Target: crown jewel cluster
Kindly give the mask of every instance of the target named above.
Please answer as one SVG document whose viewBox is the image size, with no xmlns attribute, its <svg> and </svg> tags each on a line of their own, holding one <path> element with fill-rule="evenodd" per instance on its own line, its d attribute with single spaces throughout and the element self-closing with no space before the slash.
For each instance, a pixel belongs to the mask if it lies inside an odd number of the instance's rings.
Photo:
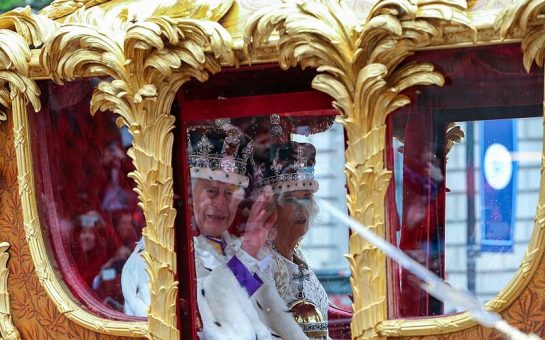
<svg viewBox="0 0 545 340">
<path fill-rule="evenodd" d="M 243 138 L 242 133 L 236 128 L 229 129 L 224 127 L 225 131 L 225 135 L 220 153 L 219 154 L 207 135 L 207 131 L 211 127 L 193 127 L 188 133 L 188 150 L 190 167 L 197 171 L 203 168 L 209 169 L 213 171 L 220 170 L 229 173 L 233 173 L 241 175 L 246 174 L 248 160 L 252 154 L 253 150 L 253 142 L 249 142 L 240 153 L 241 142 Z M 190 132 L 193 132 L 201 128 L 203 131 L 197 143 L 192 147 L 190 137 Z"/>
</svg>

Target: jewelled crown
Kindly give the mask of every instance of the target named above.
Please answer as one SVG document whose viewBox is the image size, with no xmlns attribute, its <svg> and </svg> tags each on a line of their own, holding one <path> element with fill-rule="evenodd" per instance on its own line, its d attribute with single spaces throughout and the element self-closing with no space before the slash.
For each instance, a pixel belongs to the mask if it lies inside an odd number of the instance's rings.
<svg viewBox="0 0 545 340">
<path fill-rule="evenodd" d="M 248 161 L 252 155 L 253 149 L 253 142 L 251 138 L 245 134 L 238 128 L 228 123 L 219 124 L 218 121 L 216 126 L 196 126 L 188 128 L 187 133 L 188 156 L 191 178 L 196 178 L 219 181 L 240 186 L 246 188 L 249 183 L 249 179 L 246 174 Z"/>
<path fill-rule="evenodd" d="M 318 182 L 314 180 L 314 172 L 316 151 L 313 145 L 308 143 L 300 143 L 291 141 L 283 144 L 272 144 L 264 158 L 258 159 L 254 157 L 254 190 L 261 191 L 265 186 L 270 185 L 275 194 L 292 191 L 303 190 L 308 190 L 315 193 L 319 187 Z"/>
</svg>

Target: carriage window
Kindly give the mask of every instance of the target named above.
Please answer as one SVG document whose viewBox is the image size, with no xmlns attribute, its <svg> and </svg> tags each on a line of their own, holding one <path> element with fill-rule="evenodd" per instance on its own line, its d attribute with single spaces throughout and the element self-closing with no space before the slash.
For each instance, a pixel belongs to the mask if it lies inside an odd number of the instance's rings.
<svg viewBox="0 0 545 340">
<path fill-rule="evenodd" d="M 471 292 L 484 302 L 491 300 L 507 285 L 519 267 L 533 231 L 539 190 L 543 132 L 541 101 L 542 76 L 537 71 L 527 75 L 522 68 L 521 54 L 514 48 L 503 46 L 494 48 L 435 52 L 421 57 L 434 61 L 447 77 L 445 88 L 423 88 L 412 106 L 395 113 L 391 122 L 390 167 L 394 173 L 394 188 L 387 198 L 391 241 L 452 286 Z M 425 292 L 411 274 L 391 264 L 396 274 L 389 279 L 395 302 L 390 312 L 391 318 L 440 315 L 462 311 L 458 306 L 445 305 Z"/>
<path fill-rule="evenodd" d="M 116 125 L 116 115 L 110 112 L 99 112 L 93 117 L 89 112 L 91 94 L 98 80 L 71 81 L 62 87 L 48 81 L 41 82 L 43 110 L 38 114 L 32 114 L 32 145 L 41 223 L 47 231 L 49 241 L 61 272 L 74 295 L 91 310 L 101 315 L 115 319 L 127 319 L 126 315 L 147 316 L 146 309 L 140 310 L 124 298 L 121 286 L 123 266 L 139 242 L 145 222 L 143 213 L 137 205 L 138 199 L 133 189 L 135 184 L 127 175 L 134 169 L 127 152 L 133 140 L 127 129 Z"/>
<path fill-rule="evenodd" d="M 474 293 L 484 302 L 494 298 L 507 284 L 519 267 L 530 239 L 537 207 L 539 190 L 543 133 L 542 128 L 543 120 L 540 116 L 527 118 L 461 122 L 457 124 L 465 134 L 464 141 L 451 149 L 446 166 L 446 187 L 450 190 L 446 195 L 445 275 L 448 283 L 456 287 L 465 288 Z M 460 310 L 455 306 L 444 305 L 444 312 L 448 313 Z M 534 107 L 527 114 L 539 114 L 542 108 Z M 524 111 L 524 107 L 517 110 Z"/>
<path fill-rule="evenodd" d="M 348 252 L 349 226 L 338 223 L 320 206 L 324 200 L 347 214 L 344 168 L 344 128 L 334 120 L 337 112 L 331 109 L 331 98 L 314 91 L 292 92 L 296 82 L 279 83 L 278 88 L 265 85 L 255 73 L 241 72 L 219 96 L 202 99 L 202 94 L 194 89 L 186 91 L 179 104 L 182 123 L 180 130 L 179 173 L 184 173 L 179 180 L 178 194 L 183 197 L 185 220 L 180 228 L 189 228 L 194 260 L 196 284 L 195 295 L 186 298 L 195 302 L 197 323 L 193 327 L 203 336 L 233 330 L 254 339 L 259 332 L 270 332 L 282 338 L 299 338 L 305 334 L 313 339 L 349 339 L 352 307 L 349 265 L 343 255 Z M 276 70 L 264 69 L 270 79 L 283 76 Z M 255 91 L 249 96 L 240 96 L 248 91 Z M 236 320 L 229 319 L 230 314 L 236 315 Z M 214 81 L 206 90 L 214 89 Z M 227 305 L 230 313 L 223 313 Z"/>
</svg>

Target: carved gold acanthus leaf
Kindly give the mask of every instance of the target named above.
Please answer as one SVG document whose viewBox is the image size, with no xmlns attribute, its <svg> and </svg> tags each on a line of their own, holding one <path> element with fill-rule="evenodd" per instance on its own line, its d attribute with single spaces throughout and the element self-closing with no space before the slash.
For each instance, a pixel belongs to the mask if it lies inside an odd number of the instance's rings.
<svg viewBox="0 0 545 340">
<path fill-rule="evenodd" d="M 8 279 L 9 271 L 7 265 L 9 258 L 8 250 L 10 245 L 6 242 L 1 242 L 0 245 L 0 334 L 2 339 L 9 340 L 20 340 L 21 338 L 20 334 L 13 324 L 12 320 L 8 286 Z"/>
<path fill-rule="evenodd" d="M 36 84 L 29 76 L 29 64 L 31 60 L 31 47 L 40 47 L 46 39 L 50 36 L 56 26 L 51 20 L 32 14 L 30 7 L 14 9 L 0 15 L 0 121 L 7 119 L 7 112 L 11 107 L 11 102 L 15 96 L 16 92 L 23 93 L 28 101 L 29 101 L 37 112 L 40 108 L 39 90 Z"/>
<path fill-rule="evenodd" d="M 180 17 L 205 19 L 213 21 L 219 21 L 227 12 L 232 7 L 234 0 L 228 0 L 224 1 L 220 0 L 161 0 L 157 1 L 139 0 L 120 2 L 115 3 L 113 0 L 55 0 L 51 4 L 40 11 L 40 14 L 54 20 L 62 18 L 70 15 L 81 9 L 88 9 L 95 6 L 107 3 L 111 9 L 118 7 L 125 7 L 137 17 L 142 20 L 144 15 L 149 17 L 152 13 L 156 16 L 167 15 L 171 17 Z"/>
<path fill-rule="evenodd" d="M 456 122 L 450 122 L 447 127 L 446 130 L 446 134 L 445 138 L 446 142 L 445 149 L 445 155 L 449 155 L 448 154 L 454 145 L 457 144 L 461 143 L 464 138 L 465 138 L 465 134 L 459 125 L 456 124 Z"/>
<path fill-rule="evenodd" d="M 169 1 L 157 1 L 157 8 L 153 10 L 155 16 L 166 15 L 173 17 L 179 17 L 192 18 L 217 22 L 226 14 L 233 5 L 234 0 L 171 0 Z M 137 0 L 135 8 L 141 7 Z M 146 0 L 140 0 L 141 3 Z"/>
<path fill-rule="evenodd" d="M 545 20 L 543 16 L 545 13 L 545 0 L 521 0 L 506 8 L 499 14 L 496 23 L 496 27 L 500 29 L 500 34 L 503 39 L 507 38 L 512 35 L 516 31 L 523 31 L 522 48 L 524 52 L 524 66 L 528 72 L 534 61 L 539 67 L 543 67 L 543 63 L 545 50 L 545 28 L 544 26 Z"/>
<path fill-rule="evenodd" d="M 176 256 L 174 250 L 174 221 L 176 212 L 173 206 L 173 183 L 172 156 L 174 117 L 170 114 L 171 106 L 177 91 L 182 84 L 192 78 L 205 82 L 209 75 L 220 71 L 221 62 L 232 64 L 236 63 L 230 35 L 217 22 L 209 20 L 221 17 L 227 9 L 225 3 L 214 2 L 179 0 L 175 1 L 158 1 L 153 3 L 151 12 L 136 11 L 132 4 L 116 7 L 106 12 L 97 6 L 87 10 L 79 10 L 69 17 L 48 42 L 41 54 L 41 62 L 51 73 L 54 80 L 60 82 L 88 75 L 109 75 L 113 80 L 102 80 L 92 95 L 91 112 L 108 110 L 119 114 L 118 124 L 127 126 L 133 137 L 133 146 L 128 152 L 135 166 L 135 171 L 128 175 L 134 179 L 140 203 L 146 218 L 146 226 L 143 231 L 145 250 L 142 255 L 147 263 L 151 282 L 150 287 L 151 303 L 148 315 L 149 337 L 160 339 L 178 339 L 176 308 L 177 284 L 175 280 L 176 270 Z"/>
<path fill-rule="evenodd" d="M 64 17 L 73 13 L 77 10 L 83 8 L 88 8 L 99 4 L 104 3 L 111 1 L 112 0 L 55 0 L 49 5 L 41 10 L 39 13 L 40 14 L 49 18 L 53 20 L 58 19 Z"/>
<path fill-rule="evenodd" d="M 278 32 L 279 63 L 282 68 L 296 66 L 316 68 L 318 73 L 311 84 L 314 88 L 330 95 L 333 99 L 333 106 L 341 111 L 341 116 L 337 119 L 344 124 L 348 138 L 345 169 L 349 193 L 347 200 L 350 214 L 382 237 L 386 236 L 385 227 L 384 196 L 392 174 L 386 170 L 384 162 L 385 135 L 385 121 L 388 114 L 411 102 L 402 91 L 417 85 L 443 85 L 443 77 L 428 64 L 411 63 L 401 66 L 402 62 L 417 49 L 425 47 L 444 33 L 447 26 L 463 25 L 474 31 L 466 14 L 466 0 L 442 0 L 415 1 L 391 0 L 379 1 L 371 11 L 366 21 L 360 22 L 354 13 L 344 2 L 335 0 L 313 1 L 285 1 L 280 4 L 259 10 L 249 18 L 245 31 L 245 51 L 249 56 L 267 42 L 273 32 Z M 354 293 L 354 317 L 352 323 L 352 338 L 378 338 L 376 326 L 386 318 L 386 261 L 384 255 L 375 247 L 354 234 L 350 240 L 350 253 L 347 257 L 353 274 L 351 280 Z"/>
</svg>

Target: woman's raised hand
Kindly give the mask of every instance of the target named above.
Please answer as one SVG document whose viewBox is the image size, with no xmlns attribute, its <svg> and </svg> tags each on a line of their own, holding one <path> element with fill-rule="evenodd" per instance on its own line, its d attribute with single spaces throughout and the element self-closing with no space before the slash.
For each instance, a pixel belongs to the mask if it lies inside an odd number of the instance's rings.
<svg viewBox="0 0 545 340">
<path fill-rule="evenodd" d="M 266 241 L 270 230 L 276 221 L 277 217 L 277 212 L 274 201 L 274 196 L 271 188 L 267 185 L 252 206 L 247 222 L 242 244 L 242 248 L 252 257 L 256 257 L 260 249 L 262 248 Z"/>
</svg>

